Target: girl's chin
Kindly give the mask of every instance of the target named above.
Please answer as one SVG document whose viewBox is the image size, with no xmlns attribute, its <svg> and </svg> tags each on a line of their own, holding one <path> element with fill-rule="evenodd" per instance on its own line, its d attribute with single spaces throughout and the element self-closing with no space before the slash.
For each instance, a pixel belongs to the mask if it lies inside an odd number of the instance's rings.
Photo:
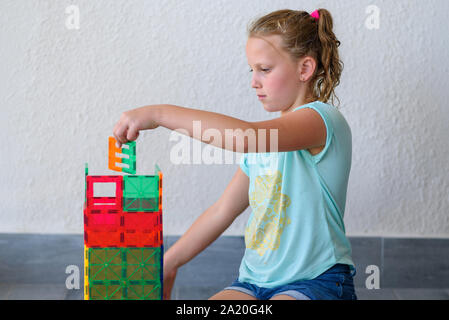
<svg viewBox="0 0 449 320">
<path fill-rule="evenodd" d="M 280 111 L 278 107 L 268 105 L 264 103 L 262 103 L 264 108 L 267 112 L 278 112 Z"/>
</svg>

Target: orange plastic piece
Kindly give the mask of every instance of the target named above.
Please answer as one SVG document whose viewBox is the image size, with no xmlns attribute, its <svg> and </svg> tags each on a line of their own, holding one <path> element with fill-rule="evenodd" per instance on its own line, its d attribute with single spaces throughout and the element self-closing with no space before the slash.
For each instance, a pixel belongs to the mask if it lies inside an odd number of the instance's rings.
<svg viewBox="0 0 449 320">
<path fill-rule="evenodd" d="M 121 153 L 123 149 L 116 147 L 116 139 L 113 137 L 109 137 L 109 151 L 108 160 L 109 158 L 108 165 L 109 169 L 115 171 L 122 172 L 122 167 L 118 167 L 115 163 L 122 163 L 122 158 L 116 156 L 116 153 Z"/>
</svg>

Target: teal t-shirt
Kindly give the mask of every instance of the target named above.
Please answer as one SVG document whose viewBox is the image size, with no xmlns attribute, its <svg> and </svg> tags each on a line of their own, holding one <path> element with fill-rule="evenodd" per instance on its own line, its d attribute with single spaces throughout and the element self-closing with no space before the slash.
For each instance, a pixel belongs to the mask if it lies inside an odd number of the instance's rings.
<svg viewBox="0 0 449 320">
<path fill-rule="evenodd" d="M 286 152 L 256 153 L 244 153 L 240 159 L 240 168 L 249 176 L 249 202 L 252 210 L 245 229 L 245 253 L 239 269 L 239 281 L 248 282 L 262 287 L 271 288 L 300 280 L 312 279 L 318 276 L 337 263 L 346 264 L 353 270 L 354 266 L 351 256 L 351 244 L 346 236 L 343 219 L 352 152 L 352 137 L 350 128 L 343 116 L 334 106 L 316 101 L 296 108 L 292 112 L 304 108 L 311 108 L 320 114 L 326 126 L 327 135 L 325 147 L 320 153 L 314 156 L 307 150 L 298 150 Z"/>
</svg>

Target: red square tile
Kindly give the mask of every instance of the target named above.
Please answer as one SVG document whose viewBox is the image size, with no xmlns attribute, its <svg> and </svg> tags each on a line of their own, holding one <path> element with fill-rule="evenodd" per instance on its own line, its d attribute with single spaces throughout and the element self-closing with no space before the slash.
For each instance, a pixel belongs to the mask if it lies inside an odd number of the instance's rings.
<svg viewBox="0 0 449 320">
<path fill-rule="evenodd" d="M 86 208 L 84 211 L 84 236 L 86 247 L 103 247 L 120 246 L 122 229 L 120 224 L 121 210 L 91 210 Z"/>
<path fill-rule="evenodd" d="M 86 176 L 86 195 L 87 205 L 88 209 L 109 209 L 122 210 L 123 196 L 123 176 Z M 100 184 L 102 183 L 115 183 L 115 196 L 111 197 L 94 197 L 94 184 Z"/>
</svg>

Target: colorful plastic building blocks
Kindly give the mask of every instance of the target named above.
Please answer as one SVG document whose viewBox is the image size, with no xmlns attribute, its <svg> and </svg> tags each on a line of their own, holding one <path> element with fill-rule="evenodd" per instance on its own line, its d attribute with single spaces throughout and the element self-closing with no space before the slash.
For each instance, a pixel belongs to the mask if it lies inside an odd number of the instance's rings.
<svg viewBox="0 0 449 320">
<path fill-rule="evenodd" d="M 162 187 L 162 173 L 156 164 L 155 169 L 155 175 L 139 176 L 89 176 L 88 168 L 86 163 L 85 172 L 84 230 L 85 289 L 84 296 L 87 300 L 98 299 L 145 299 L 162 300 L 163 266 Z M 106 197 L 96 196 L 94 191 L 95 186 L 104 183 L 114 185 L 114 194 Z"/>
</svg>

